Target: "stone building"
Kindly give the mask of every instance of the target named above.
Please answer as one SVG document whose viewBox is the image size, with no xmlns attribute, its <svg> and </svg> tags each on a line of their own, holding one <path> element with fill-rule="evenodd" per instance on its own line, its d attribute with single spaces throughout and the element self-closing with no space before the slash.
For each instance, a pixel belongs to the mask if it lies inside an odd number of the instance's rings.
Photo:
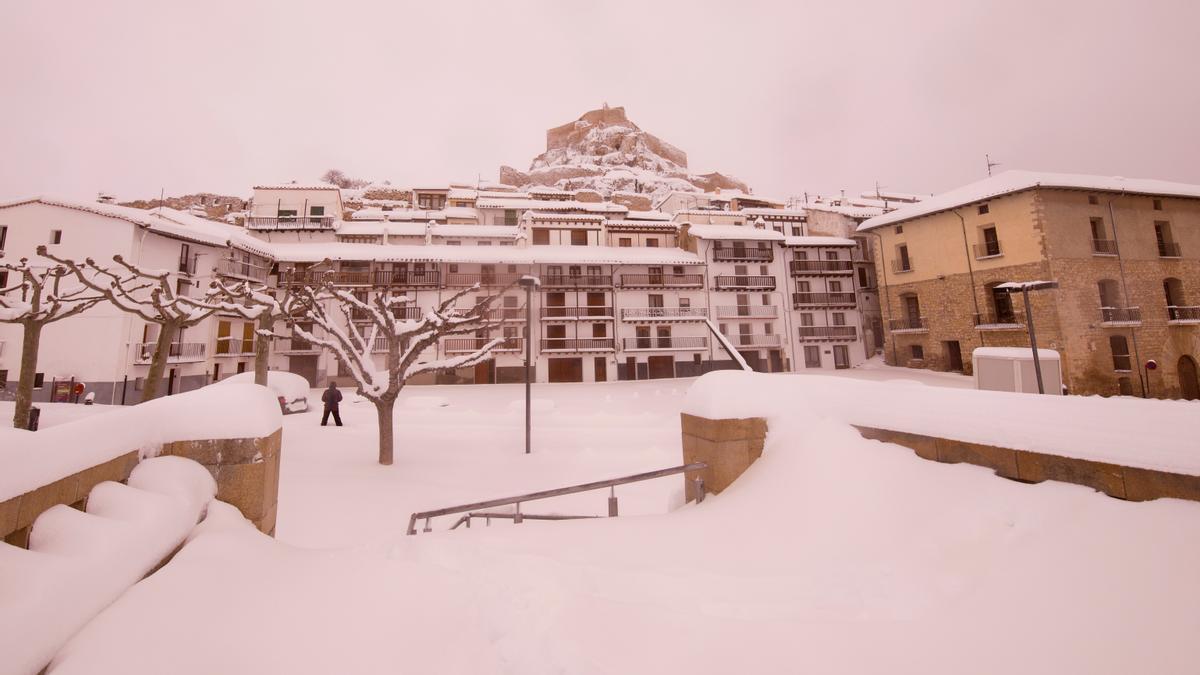
<svg viewBox="0 0 1200 675">
<path fill-rule="evenodd" d="M 875 266 L 880 279 L 886 332 L 885 358 L 891 364 L 971 373 L 971 350 L 981 346 L 1029 346 L 1026 310 L 1019 295 L 1010 295 L 997 286 L 1005 282 L 1042 280 L 1057 282 L 1059 288 L 1032 292 L 1030 306 L 1039 346 L 1060 351 L 1065 385 L 1071 393 L 1200 399 L 1197 360 L 1200 356 L 1200 187 L 1159 181 L 1010 171 L 865 221 L 858 230 L 876 238 Z"/>
</svg>

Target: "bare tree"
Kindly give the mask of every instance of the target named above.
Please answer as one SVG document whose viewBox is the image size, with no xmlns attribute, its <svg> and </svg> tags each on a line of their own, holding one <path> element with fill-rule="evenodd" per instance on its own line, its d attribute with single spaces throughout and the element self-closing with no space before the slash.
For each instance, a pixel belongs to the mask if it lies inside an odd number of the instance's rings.
<svg viewBox="0 0 1200 675">
<path fill-rule="evenodd" d="M 16 394 L 13 427 L 26 429 L 32 404 L 32 396 L 42 330 L 47 324 L 74 316 L 92 307 L 105 298 L 84 286 L 64 287 L 64 279 L 71 274 L 63 265 L 37 268 L 30 265 L 27 258 L 21 258 L 17 264 L 0 263 L 0 271 L 6 272 L 6 276 L 15 277 L 10 284 L 0 284 L 0 322 L 20 324 L 23 332 L 21 361 Z"/>
<path fill-rule="evenodd" d="M 370 183 L 367 180 L 354 178 L 348 176 L 342 171 L 338 169 L 330 169 L 324 173 L 320 179 L 324 182 L 329 183 L 343 189 L 364 187 Z"/>
<path fill-rule="evenodd" d="M 215 280 L 211 285 L 206 297 L 206 303 L 220 305 L 222 311 L 256 322 L 255 338 L 255 384 L 267 386 L 268 369 L 271 340 L 277 336 L 274 331 L 278 321 L 283 319 L 288 310 L 273 290 L 262 284 L 256 285 L 246 282 L 231 285 Z"/>
<path fill-rule="evenodd" d="M 82 284 L 99 293 L 116 307 L 160 327 L 143 390 L 142 402 L 156 398 L 170 354 L 171 344 L 181 330 L 198 325 L 223 307 L 204 300 L 178 294 L 169 282 L 170 271 L 166 270 L 146 270 L 127 262 L 119 255 L 112 257 L 116 265 L 111 267 L 99 265 L 90 257 L 82 263 L 49 254 L 45 246 L 39 246 L 38 254 L 56 262 L 70 270 Z"/>
<path fill-rule="evenodd" d="M 340 366 L 355 379 L 358 393 L 376 406 L 379 430 L 379 463 L 385 465 L 393 464 L 393 418 L 395 401 L 409 379 L 419 374 L 472 366 L 486 360 L 497 346 L 508 338 L 480 339 L 460 356 L 425 361 L 419 360 L 425 351 L 446 336 L 474 334 L 496 328 L 500 323 L 488 319 L 493 303 L 504 291 L 480 300 L 469 309 L 456 309 L 458 299 L 478 289 L 478 285 L 462 290 L 418 318 L 407 318 L 408 296 L 384 292 L 367 301 L 325 282 L 315 286 L 296 286 L 289 290 L 282 314 L 294 334 L 334 354 Z M 374 353 L 385 354 L 382 370 L 375 365 Z M 304 328 L 301 323 L 310 323 L 322 333 Z M 366 329 L 358 327 L 364 321 Z"/>
</svg>

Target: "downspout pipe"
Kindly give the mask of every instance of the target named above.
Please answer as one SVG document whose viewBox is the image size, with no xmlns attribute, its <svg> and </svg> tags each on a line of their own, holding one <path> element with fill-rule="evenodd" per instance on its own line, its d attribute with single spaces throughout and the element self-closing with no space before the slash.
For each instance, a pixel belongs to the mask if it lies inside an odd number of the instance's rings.
<svg viewBox="0 0 1200 675">
<path fill-rule="evenodd" d="M 874 236 L 878 240 L 877 255 L 879 262 L 879 268 L 880 274 L 883 284 L 883 294 L 886 304 L 888 317 L 885 317 L 885 322 L 889 322 L 893 315 L 890 299 L 883 249 L 883 240 L 881 235 L 877 232 L 873 230 L 865 230 L 866 233 Z M 886 332 L 891 337 L 891 342 L 893 361 L 893 365 L 899 365 L 896 343 L 896 339 L 893 331 L 889 327 Z"/>
</svg>

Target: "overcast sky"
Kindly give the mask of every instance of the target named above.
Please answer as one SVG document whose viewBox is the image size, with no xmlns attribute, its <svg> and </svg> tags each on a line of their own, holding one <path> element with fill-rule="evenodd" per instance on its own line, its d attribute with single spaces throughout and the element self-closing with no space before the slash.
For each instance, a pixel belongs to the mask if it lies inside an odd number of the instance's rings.
<svg viewBox="0 0 1200 675">
<path fill-rule="evenodd" d="M 871 190 L 876 181 L 892 190 L 938 192 L 985 176 L 985 152 L 1006 167 L 1200 182 L 1200 3 L 1190 0 L 986 2 L 967 0 L 828 2 L 461 2 L 97 2 L 72 2 L 6 2 L 0 13 L 0 196 L 47 193 L 90 197 L 102 189 L 127 198 L 205 190 L 244 195 L 255 181 L 314 180 L 327 168 L 400 185 L 496 178 L 501 163 L 523 168 L 544 148 L 545 131 L 602 104 L 622 105 L 640 127 L 687 151 L 691 169 L 735 174 L 764 195 Z"/>
</svg>

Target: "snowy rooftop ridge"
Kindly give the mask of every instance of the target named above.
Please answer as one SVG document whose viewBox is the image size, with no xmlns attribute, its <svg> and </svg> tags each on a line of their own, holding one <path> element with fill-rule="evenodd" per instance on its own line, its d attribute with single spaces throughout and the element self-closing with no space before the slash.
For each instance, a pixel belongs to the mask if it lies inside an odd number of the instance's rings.
<svg viewBox="0 0 1200 675">
<path fill-rule="evenodd" d="M 1036 172 L 1020 170 L 1010 170 L 898 209 L 863 222 L 858 229 L 862 231 L 953 209 L 960 206 L 1034 188 L 1056 188 L 1075 189 L 1195 198 L 1200 198 L 1200 185 L 1185 184 L 1153 179 L 1143 179 L 1076 174 Z"/>
<path fill-rule="evenodd" d="M 692 236 L 703 239 L 722 240 L 751 240 L 784 241 L 784 235 L 774 230 L 748 226 L 728 225 L 691 224 L 688 231 Z"/>
<path fill-rule="evenodd" d="M 426 245 L 391 245 L 341 242 L 315 242 L 311 243 L 273 243 L 276 260 L 283 262 L 319 262 L 325 259 L 337 260 L 393 262 L 426 262 L 518 264 L 564 263 L 682 265 L 703 264 L 703 260 L 695 254 L 675 248 L 589 246 L 533 246 L 525 248 L 513 246 L 455 246 L 438 244 Z"/>
<path fill-rule="evenodd" d="M 342 190 L 338 186 L 328 183 L 321 182 L 309 183 L 300 183 L 293 181 L 289 182 L 271 183 L 255 184 L 252 188 L 256 190 L 260 189 L 267 190 L 284 190 L 288 189 L 305 190 Z M 384 186 L 375 186 L 378 187 L 386 187 Z"/>
</svg>

